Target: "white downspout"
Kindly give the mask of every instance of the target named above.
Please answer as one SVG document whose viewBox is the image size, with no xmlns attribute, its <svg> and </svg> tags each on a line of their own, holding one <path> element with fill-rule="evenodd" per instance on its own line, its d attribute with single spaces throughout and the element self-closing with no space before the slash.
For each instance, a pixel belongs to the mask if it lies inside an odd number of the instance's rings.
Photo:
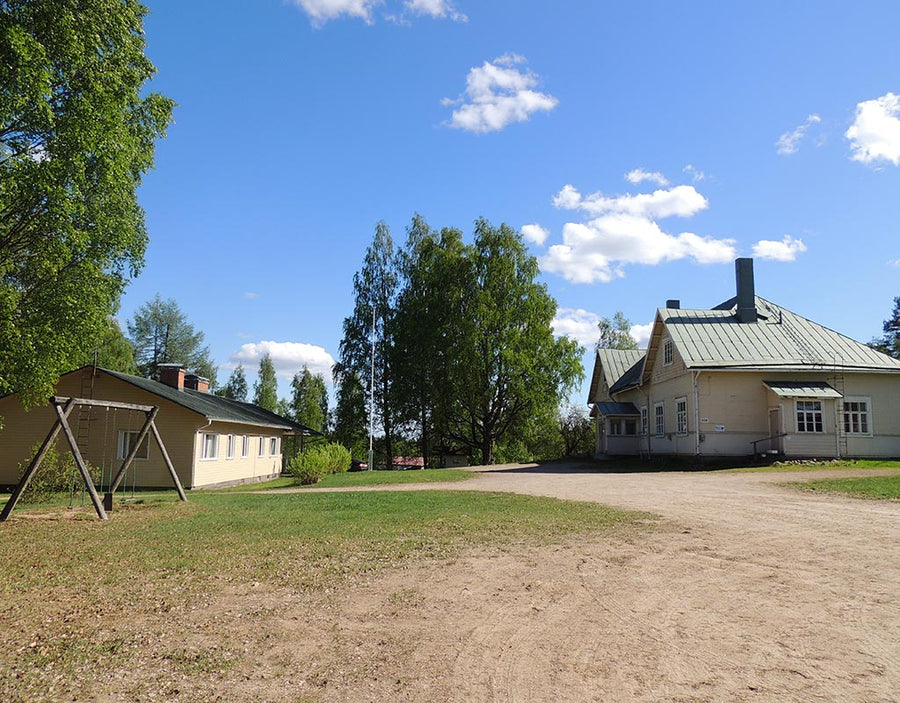
<svg viewBox="0 0 900 703">
<path fill-rule="evenodd" d="M 699 456 L 701 454 L 700 443 L 700 424 L 699 420 L 700 416 L 699 407 L 699 386 L 698 382 L 700 373 L 699 371 L 692 371 L 693 381 L 694 409 L 695 439 L 695 455 Z"/>
</svg>

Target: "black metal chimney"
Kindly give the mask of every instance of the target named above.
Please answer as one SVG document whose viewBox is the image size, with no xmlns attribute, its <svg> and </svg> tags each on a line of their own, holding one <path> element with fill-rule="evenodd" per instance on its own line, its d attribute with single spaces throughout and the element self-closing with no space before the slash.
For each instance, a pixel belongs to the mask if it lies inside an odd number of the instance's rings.
<svg viewBox="0 0 900 703">
<path fill-rule="evenodd" d="M 755 302 L 755 291 L 752 258 L 739 258 L 735 260 L 737 296 L 737 316 L 740 323 L 752 323 L 758 320 Z"/>
</svg>

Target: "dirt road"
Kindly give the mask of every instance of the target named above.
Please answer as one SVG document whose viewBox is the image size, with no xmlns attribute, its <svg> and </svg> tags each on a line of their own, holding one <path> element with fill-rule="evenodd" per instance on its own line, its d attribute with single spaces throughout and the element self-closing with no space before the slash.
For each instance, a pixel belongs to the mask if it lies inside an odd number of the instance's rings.
<svg viewBox="0 0 900 703">
<path fill-rule="evenodd" d="M 326 642 L 313 700 L 342 701 L 898 701 L 900 691 L 900 503 L 844 499 L 800 493 L 774 485 L 778 481 L 802 479 L 813 474 L 717 474 L 701 473 L 603 474 L 562 467 L 551 470 L 535 468 L 486 470 L 476 480 L 442 487 L 470 490 L 505 491 L 592 501 L 655 513 L 662 518 L 652 534 L 468 557 L 437 569 L 421 566 L 387 574 L 364 587 L 340 594 L 320 623 L 304 625 L 304 635 Z"/>
</svg>

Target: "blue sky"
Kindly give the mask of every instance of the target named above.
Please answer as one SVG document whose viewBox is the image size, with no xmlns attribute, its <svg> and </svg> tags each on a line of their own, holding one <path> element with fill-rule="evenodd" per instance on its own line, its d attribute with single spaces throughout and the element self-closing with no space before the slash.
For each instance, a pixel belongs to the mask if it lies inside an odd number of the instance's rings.
<svg viewBox="0 0 900 703">
<path fill-rule="evenodd" d="M 253 379 L 262 352 L 271 352 L 286 396 L 289 378 L 305 364 L 326 375 L 352 304 L 352 280 L 380 219 L 400 245 L 412 215 L 420 212 L 433 227 L 454 226 L 469 234 L 478 216 L 523 230 L 559 308 L 557 330 L 591 344 L 597 317 L 624 311 L 639 338 L 665 299 L 679 298 L 683 307 L 710 307 L 734 295 L 734 257 L 754 256 L 757 294 L 863 342 L 879 334 L 900 287 L 900 96 L 900 4 L 893 2 L 648 2 L 416 0 L 146 0 L 148 54 L 160 72 L 151 87 L 178 102 L 167 138 L 157 144 L 156 165 L 139 190 L 150 236 L 145 269 L 129 286 L 119 315 L 123 322 L 156 293 L 173 298 L 205 337 L 219 366 L 220 383 L 240 361 Z M 589 377 L 593 355 L 584 356 Z"/>
</svg>

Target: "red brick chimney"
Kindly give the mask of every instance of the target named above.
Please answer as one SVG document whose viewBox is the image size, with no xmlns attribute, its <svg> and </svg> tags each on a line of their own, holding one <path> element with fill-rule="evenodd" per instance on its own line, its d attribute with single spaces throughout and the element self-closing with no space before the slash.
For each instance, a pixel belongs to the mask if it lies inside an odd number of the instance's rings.
<svg viewBox="0 0 900 703">
<path fill-rule="evenodd" d="M 183 390 L 185 385 L 185 371 L 181 363 L 168 363 L 158 365 L 159 377 L 159 381 L 164 384 L 179 390 Z"/>
<path fill-rule="evenodd" d="M 184 375 L 184 388 L 204 392 L 209 392 L 209 380 L 194 373 Z"/>
</svg>

